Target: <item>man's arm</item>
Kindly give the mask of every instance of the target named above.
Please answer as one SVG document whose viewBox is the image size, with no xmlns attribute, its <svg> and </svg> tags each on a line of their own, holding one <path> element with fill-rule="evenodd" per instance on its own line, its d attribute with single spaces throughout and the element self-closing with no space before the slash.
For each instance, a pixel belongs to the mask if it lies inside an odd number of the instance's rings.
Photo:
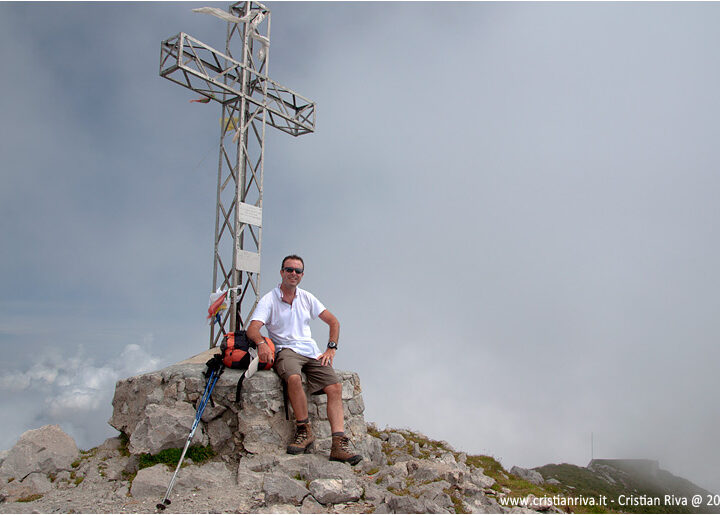
<svg viewBox="0 0 720 515">
<path fill-rule="evenodd" d="M 246 336 L 252 341 L 256 343 L 258 351 L 258 357 L 261 363 L 272 363 L 274 360 L 274 356 L 269 347 L 262 336 L 260 332 L 261 327 L 265 324 L 258 320 L 252 320 L 249 325 L 246 331 Z"/>
<path fill-rule="evenodd" d="M 340 325 L 337 319 L 329 310 L 325 309 L 319 316 L 320 319 L 329 325 L 329 340 L 338 343 Z M 334 356 L 336 351 L 335 349 L 328 349 L 318 357 L 322 365 L 326 365 L 328 364 L 332 365 Z"/>
</svg>

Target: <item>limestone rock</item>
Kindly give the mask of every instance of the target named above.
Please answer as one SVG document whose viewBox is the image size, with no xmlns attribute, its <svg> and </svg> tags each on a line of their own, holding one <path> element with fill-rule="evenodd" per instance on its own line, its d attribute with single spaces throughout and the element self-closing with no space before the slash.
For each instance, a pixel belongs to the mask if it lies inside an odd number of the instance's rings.
<svg viewBox="0 0 720 515">
<path fill-rule="evenodd" d="M 387 505 L 392 513 L 403 513 L 414 514 L 425 513 L 427 512 L 425 503 L 410 496 L 396 496 L 394 495 L 388 500 Z"/>
<path fill-rule="evenodd" d="M 361 437 L 354 439 L 353 444 L 357 452 L 361 454 L 364 458 L 363 463 L 366 465 L 371 465 L 372 467 L 385 465 L 387 462 L 387 456 L 383 453 L 381 440 L 370 435 L 365 435 L 364 439 Z"/>
<path fill-rule="evenodd" d="M 509 472 L 525 480 L 537 485 L 542 484 L 544 481 L 543 476 L 538 472 L 534 470 L 513 466 Z"/>
<path fill-rule="evenodd" d="M 174 488 L 178 490 L 186 490 L 191 491 L 198 488 L 209 489 L 228 486 L 234 483 L 233 473 L 222 463 L 214 462 L 200 466 L 194 465 L 181 468 L 178 474 Z M 159 464 L 139 470 L 133 482 L 130 492 L 133 497 L 155 497 L 161 500 L 166 491 L 173 474 L 174 470 L 163 464 Z"/>
<path fill-rule="evenodd" d="M 388 442 L 389 444 L 394 447 L 402 447 L 406 444 L 406 440 L 401 434 L 397 433 L 392 433 L 389 435 Z"/>
<path fill-rule="evenodd" d="M 262 489 L 265 494 L 265 500 L 267 504 L 284 504 L 299 505 L 309 493 L 308 489 L 305 487 L 304 482 L 290 478 L 284 474 L 276 473 L 269 473 L 264 476 Z"/>
<path fill-rule="evenodd" d="M 453 454 L 449 452 L 445 452 L 441 456 L 437 458 L 436 462 L 444 463 L 450 465 L 454 465 L 458 464 Z"/>
<path fill-rule="evenodd" d="M 276 466 L 279 462 L 279 455 L 267 454 L 262 455 L 250 455 L 246 457 L 241 457 L 239 467 L 239 469 L 245 469 L 254 472 L 268 472 Z"/>
<path fill-rule="evenodd" d="M 482 488 L 488 488 L 495 484 L 495 480 L 490 477 L 485 475 L 479 471 L 475 470 L 470 474 L 469 479 L 471 482 L 477 485 Z"/>
<path fill-rule="evenodd" d="M 387 490 L 382 490 L 373 483 L 366 484 L 364 490 L 364 499 L 368 502 L 377 506 L 384 502 L 389 495 Z"/>
<path fill-rule="evenodd" d="M 413 491 L 419 500 L 423 502 L 428 513 L 446 513 L 450 511 L 454 512 L 452 499 L 444 490 L 448 489 L 451 485 L 443 480 L 422 485 Z"/>
<path fill-rule="evenodd" d="M 130 492 L 133 497 L 154 497 L 161 500 L 166 491 L 172 476 L 172 472 L 170 472 L 167 466 L 163 464 L 158 464 L 138 471 L 137 475 L 133 481 Z"/>
<path fill-rule="evenodd" d="M 354 479 L 317 479 L 310 482 L 309 489 L 311 494 L 320 504 L 333 504 L 357 501 L 362 496 L 363 490 L 359 483 Z"/>
<path fill-rule="evenodd" d="M 183 446 L 195 416 L 195 407 L 204 390 L 204 363 L 184 362 L 150 373 L 132 377 L 117 382 L 113 402 L 113 414 L 108 423 L 130 437 L 129 451 L 133 453 L 149 452 L 153 454 L 164 448 Z M 293 412 L 289 407 L 290 420 L 285 419 L 282 384 L 275 371 L 259 371 L 243 384 L 240 406 L 235 402 L 237 382 L 244 370 L 226 369 L 218 381 L 212 395 L 213 403 L 207 406 L 193 441 L 204 445 L 209 442 L 216 451 L 226 453 L 282 454 L 294 431 Z M 370 453 L 377 464 L 381 464 L 383 457 L 381 447 L 368 437 L 363 414 L 364 406 L 359 378 L 355 373 L 335 370 L 343 384 L 342 392 L 345 412 L 345 431 L 361 454 Z M 312 426 L 317 438 L 315 445 L 316 452 L 327 453 L 331 445 L 330 428 L 326 413 L 326 395 L 308 395 L 308 406 Z"/>
<path fill-rule="evenodd" d="M 36 495 L 42 495 L 52 490 L 52 484 L 45 473 L 34 472 L 25 477 L 22 481 L 14 481 L 2 486 L 2 494 L 8 501 L 14 501 L 20 498 Z"/>
<path fill-rule="evenodd" d="M 273 505 L 261 507 L 256 510 L 251 511 L 251 513 L 268 514 L 296 514 L 300 513 L 295 506 L 288 504 L 275 504 Z"/>
<path fill-rule="evenodd" d="M 98 448 L 102 450 L 115 451 L 119 450 L 122 446 L 122 441 L 120 437 L 112 437 L 106 439 Z"/>
<path fill-rule="evenodd" d="M 407 463 L 408 472 L 416 481 L 425 482 L 430 482 L 440 480 L 444 480 L 453 485 L 461 483 L 465 477 L 465 473 L 456 466 L 422 460 L 414 460 Z"/>
<path fill-rule="evenodd" d="M 68 435 L 57 425 L 49 425 L 33 430 L 27 431 L 21 435 L 17 443 L 9 450 L 5 459 L 0 466 L 0 479 L 7 479 L 11 477 L 21 480 L 34 472 L 41 472 L 45 474 L 56 474 L 62 470 L 71 470 L 71 464 L 79 457 L 79 451 L 73 439 Z"/>
<path fill-rule="evenodd" d="M 202 488 L 223 488 L 233 484 L 235 480 L 232 473 L 224 463 L 217 462 L 213 462 L 198 466 L 194 466 L 182 468 L 178 474 L 177 483 L 176 483 L 179 488 L 193 489 L 199 486 Z"/>
<path fill-rule="evenodd" d="M 307 496 L 303 501 L 300 511 L 300 513 L 309 514 L 323 513 L 327 510 L 311 496 Z"/>
</svg>

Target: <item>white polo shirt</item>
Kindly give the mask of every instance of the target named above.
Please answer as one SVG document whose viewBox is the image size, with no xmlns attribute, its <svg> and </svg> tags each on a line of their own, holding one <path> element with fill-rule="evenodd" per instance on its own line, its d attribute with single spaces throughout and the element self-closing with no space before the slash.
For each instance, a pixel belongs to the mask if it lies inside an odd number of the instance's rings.
<svg viewBox="0 0 720 515">
<path fill-rule="evenodd" d="M 276 351 L 282 348 L 290 348 L 299 354 L 312 358 L 317 358 L 321 353 L 311 334 L 309 322 L 316 319 L 326 308 L 316 297 L 307 291 L 296 287 L 296 296 L 291 304 L 282 301 L 282 292 L 279 286 L 261 297 L 251 319 L 263 322 L 267 329 L 270 339 L 275 343 Z"/>
</svg>

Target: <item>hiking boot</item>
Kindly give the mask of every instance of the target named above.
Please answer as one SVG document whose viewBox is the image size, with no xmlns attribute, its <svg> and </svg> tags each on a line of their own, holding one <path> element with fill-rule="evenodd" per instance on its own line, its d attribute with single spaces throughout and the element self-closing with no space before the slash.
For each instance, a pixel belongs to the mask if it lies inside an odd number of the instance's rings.
<svg viewBox="0 0 720 515">
<path fill-rule="evenodd" d="M 349 446 L 350 442 L 348 437 L 344 436 L 332 436 L 332 444 L 330 454 L 330 461 L 337 461 L 344 462 L 355 465 L 362 460 L 362 456 L 351 451 Z"/>
<path fill-rule="evenodd" d="M 308 453 L 312 448 L 313 443 L 315 439 L 311 427 L 309 423 L 305 424 L 297 424 L 294 440 L 287 448 L 287 454 L 295 454 Z"/>
</svg>

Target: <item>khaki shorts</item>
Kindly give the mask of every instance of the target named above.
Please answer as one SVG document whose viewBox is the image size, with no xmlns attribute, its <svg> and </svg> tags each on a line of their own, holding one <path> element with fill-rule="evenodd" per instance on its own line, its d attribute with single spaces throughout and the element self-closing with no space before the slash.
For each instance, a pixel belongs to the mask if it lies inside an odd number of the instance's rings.
<svg viewBox="0 0 720 515">
<path fill-rule="evenodd" d="M 275 358 L 275 369 L 279 376 L 286 382 L 290 376 L 304 372 L 307 380 L 307 391 L 311 394 L 322 394 L 325 387 L 340 382 L 331 365 L 323 366 L 318 359 L 305 357 L 288 348 L 284 348 L 279 351 Z"/>
</svg>

